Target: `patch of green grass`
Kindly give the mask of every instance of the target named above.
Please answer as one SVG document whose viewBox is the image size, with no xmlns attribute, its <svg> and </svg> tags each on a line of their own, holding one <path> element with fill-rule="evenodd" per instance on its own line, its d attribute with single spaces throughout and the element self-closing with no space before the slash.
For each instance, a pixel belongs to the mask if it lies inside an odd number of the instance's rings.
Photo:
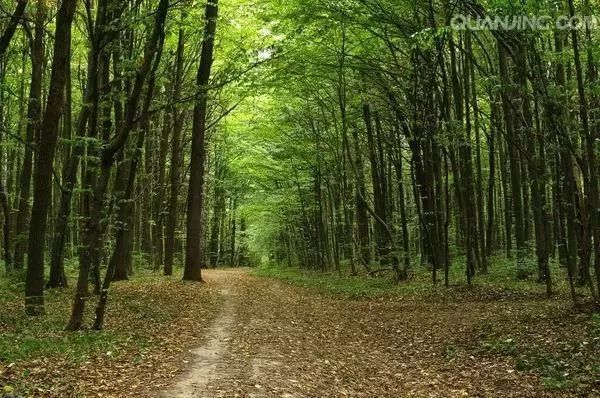
<svg viewBox="0 0 600 398">
<path fill-rule="evenodd" d="M 582 387 L 582 385 L 579 381 L 562 375 L 558 375 L 558 377 L 554 376 L 547 376 L 542 378 L 542 382 L 545 388 L 552 390 L 561 390 L 574 389 Z"/>
<path fill-rule="evenodd" d="M 589 342 L 575 341 L 569 341 L 559 342 L 556 346 L 550 347 L 539 345 L 527 341 L 517 342 L 511 338 L 499 340 L 486 340 L 480 344 L 479 353 L 483 355 L 514 357 L 515 363 L 515 369 L 520 372 L 526 372 L 538 374 L 544 387 L 550 390 L 574 390 L 585 389 L 596 381 L 596 376 L 600 367 L 600 363 L 594 364 L 595 357 L 594 348 L 589 346 Z"/>
<path fill-rule="evenodd" d="M 534 372 L 540 375 L 543 384 L 547 389 L 554 390 L 562 390 L 584 388 L 588 384 L 594 382 L 594 375 L 592 367 L 575 357 L 563 357 L 558 353 L 551 353 L 540 350 L 533 349 L 518 356 L 516 360 L 516 369 L 523 372 Z"/>
<path fill-rule="evenodd" d="M 593 314 L 591 318 L 591 335 L 595 342 L 600 345 L 600 314 Z"/>
<path fill-rule="evenodd" d="M 9 275 L 7 275 L 0 277 L 0 305 L 12 301 L 19 299 L 22 295 L 24 291 L 25 286 L 24 279 L 25 281 L 25 276 L 24 272 L 14 272 Z"/>
<path fill-rule="evenodd" d="M 511 337 L 507 339 L 499 340 L 492 340 L 484 341 L 481 346 L 480 351 L 486 354 L 497 355 L 514 355 L 517 351 L 517 346 L 515 342 Z"/>
<path fill-rule="evenodd" d="M 295 268 L 269 267 L 262 267 L 254 270 L 254 274 L 261 277 L 267 277 L 282 280 L 291 284 L 328 293 L 341 295 L 354 298 L 371 298 L 384 296 L 392 293 L 396 288 L 390 279 L 386 278 L 366 278 L 362 276 L 344 276 L 340 278 L 337 274 L 305 272 Z"/>
<path fill-rule="evenodd" d="M 70 284 L 70 288 L 46 290 L 44 297 L 46 314 L 37 318 L 25 315 L 23 307 L 24 295 L 24 274 L 16 273 L 0 278 L 0 366 L 45 357 L 63 357 L 74 362 L 86 361 L 89 357 L 101 353 L 110 353 L 110 357 L 118 358 L 122 346 L 132 346 L 142 349 L 151 344 L 144 336 L 143 330 L 127 330 L 117 327 L 104 330 L 100 332 L 88 330 L 73 333 L 64 331 L 70 314 L 76 275 L 76 264 L 66 263 L 66 270 Z M 127 283 L 128 289 L 121 289 L 119 296 L 110 295 L 108 311 L 120 311 L 129 314 L 131 322 L 142 325 L 151 326 L 169 321 L 174 315 L 169 307 L 159 305 L 155 302 L 156 296 L 152 291 L 140 288 L 164 281 L 164 276 L 144 270 L 136 272 L 135 278 Z M 85 319 L 88 326 L 93 316 L 97 297 L 91 297 L 86 309 Z M 112 321 L 114 314 L 108 314 Z M 118 288 L 119 284 L 114 284 L 113 288 Z"/>
<path fill-rule="evenodd" d="M 449 288 L 444 287 L 444 270 L 437 271 L 437 285 L 433 284 L 431 270 L 419 265 L 419 260 L 414 258 L 409 280 L 398 283 L 394 282 L 391 271 L 383 272 L 372 278 L 364 272 L 357 276 L 350 276 L 345 266 L 341 274 L 333 271 L 325 273 L 271 264 L 255 269 L 254 275 L 279 279 L 289 283 L 331 294 L 337 294 L 353 298 L 371 298 L 395 295 L 423 299 L 447 299 L 460 300 L 461 298 L 486 301 L 511 300 L 522 298 L 545 298 L 545 284 L 537 283 L 533 275 L 528 280 L 517 280 L 516 263 L 514 259 L 507 259 L 501 256 L 489 258 L 488 273 L 475 275 L 471 286 L 467 285 L 465 273 L 465 258 L 459 256 L 454 258 L 449 271 Z M 568 291 L 565 279 L 561 276 L 565 272 L 553 263 L 554 291 L 567 298 Z"/>
<path fill-rule="evenodd" d="M 449 343 L 444 345 L 442 352 L 443 357 L 447 360 L 450 361 L 454 360 L 457 355 L 457 354 L 461 349 L 459 346 L 452 344 Z"/>
<path fill-rule="evenodd" d="M 90 353 L 99 352 L 117 352 L 118 343 L 125 337 L 117 331 L 106 331 L 102 332 L 86 331 L 75 333 L 68 333 L 64 330 L 69 313 L 72 289 L 50 291 L 45 295 L 46 309 L 46 314 L 40 317 L 31 317 L 24 314 L 19 294 L 19 300 L 6 303 L 9 307 L 0 312 L 0 363 L 9 363 L 36 358 L 59 356 L 63 356 L 73 361 L 85 361 Z"/>
<path fill-rule="evenodd" d="M 25 335 L 15 334 L 8 334 L 0 338 L 0 361 L 6 363 L 37 358 L 63 356 L 67 358 L 71 361 L 82 362 L 88 359 L 91 353 L 104 352 L 113 355 L 117 355 L 119 342 L 122 341 L 122 337 L 115 333 L 88 332 L 83 332 L 66 334 L 58 333 L 34 333 Z"/>
</svg>

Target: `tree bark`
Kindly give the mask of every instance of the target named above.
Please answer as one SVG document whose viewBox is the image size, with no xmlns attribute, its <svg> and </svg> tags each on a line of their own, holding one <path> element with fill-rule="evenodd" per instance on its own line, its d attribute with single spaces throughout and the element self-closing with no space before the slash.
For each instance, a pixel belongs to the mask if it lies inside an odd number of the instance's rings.
<svg viewBox="0 0 600 398">
<path fill-rule="evenodd" d="M 180 166 L 181 136 L 183 125 L 183 116 L 178 106 L 182 84 L 184 61 L 184 51 L 185 33 L 182 27 L 179 29 L 175 71 L 172 95 L 173 99 L 173 104 L 170 110 L 173 118 L 173 134 L 171 142 L 171 155 L 170 159 L 168 213 L 167 217 L 165 235 L 164 274 L 168 276 L 173 274 L 173 260 L 175 249 L 175 235 L 178 222 L 178 205 L 180 176 Z"/>
<path fill-rule="evenodd" d="M 514 221 L 516 241 L 517 257 L 517 277 L 523 277 L 524 267 L 523 261 L 526 254 L 525 231 L 525 224 L 523 208 L 521 170 L 519 160 L 519 138 L 516 133 L 514 127 L 515 117 L 513 109 L 513 94 L 510 89 L 511 85 L 508 67 L 507 51 L 505 48 L 506 43 L 498 43 L 499 53 L 500 73 L 502 89 L 502 102 L 508 149 L 508 156 L 510 168 L 510 176 L 512 200 L 512 206 Z"/>
<path fill-rule="evenodd" d="M 25 301 L 27 314 L 36 315 L 43 312 L 44 262 L 47 217 L 49 208 L 52 188 L 52 173 L 55 150 L 57 143 L 59 122 L 63 111 L 66 81 L 66 69 L 70 67 L 70 52 L 71 28 L 77 4 L 77 0 L 63 0 L 57 15 L 52 71 L 46 109 L 40 131 L 40 143 L 36 161 L 34 180 L 33 201 L 28 246 L 28 259 Z"/>
<path fill-rule="evenodd" d="M 42 79 L 45 49 L 44 42 L 45 1 L 38 0 L 36 14 L 34 38 L 31 45 L 31 53 L 32 67 L 27 116 L 27 123 L 25 140 L 26 144 L 19 183 L 20 190 L 15 236 L 14 264 L 16 269 L 22 269 L 24 264 L 24 256 L 27 245 L 30 205 L 31 183 L 33 160 L 33 151 L 31 146 L 34 145 L 35 139 L 39 134 L 41 107 Z"/>
<path fill-rule="evenodd" d="M 207 2 L 205 15 L 206 25 L 204 33 L 199 65 L 196 82 L 196 88 L 198 92 L 198 98 L 194 107 L 192 133 L 192 145 L 187 210 L 185 267 L 183 279 L 190 281 L 202 281 L 201 270 L 204 260 L 202 219 L 205 205 L 203 196 L 205 163 L 205 138 L 207 122 L 208 86 L 213 60 L 213 54 L 218 12 L 218 5 L 217 0 Z"/>
<path fill-rule="evenodd" d="M 16 31 L 17 26 L 23 17 L 28 0 L 18 0 L 16 5 L 15 10 L 12 14 L 10 19 L 0 38 L 0 57 L 4 56 Z"/>
</svg>

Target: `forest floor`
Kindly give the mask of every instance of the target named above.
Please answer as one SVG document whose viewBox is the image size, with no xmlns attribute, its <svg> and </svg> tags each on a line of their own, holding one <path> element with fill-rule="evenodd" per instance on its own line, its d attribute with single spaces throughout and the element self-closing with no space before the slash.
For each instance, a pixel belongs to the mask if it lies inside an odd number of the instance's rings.
<svg viewBox="0 0 600 398">
<path fill-rule="evenodd" d="M 75 279 L 70 273 L 70 288 L 52 290 L 45 293 L 46 313 L 41 319 L 24 316 L 21 278 L 0 279 L 0 374 L 0 397 L 4 397 L 3 392 L 13 391 L 15 397 L 63 398 L 80 397 L 151 397 L 164 388 L 186 367 L 185 358 L 189 348 L 203 343 L 202 330 L 213 323 L 222 308 L 223 298 L 216 286 L 182 282 L 179 275 L 170 278 L 148 271 L 141 271 L 129 281 L 114 283 L 109 298 L 104 331 L 98 332 L 89 329 L 74 333 L 64 331 L 71 309 Z M 95 297 L 89 300 L 86 307 L 85 328 L 92 326 Z"/>
<path fill-rule="evenodd" d="M 441 300 L 437 297 L 385 295 L 377 297 L 349 297 L 305 286 L 300 287 L 270 278 L 255 278 L 245 270 L 207 271 L 207 283 L 221 287 L 225 303 L 221 312 L 207 334 L 208 342 L 193 352 L 191 367 L 171 389 L 163 392 L 162 397 L 389 397 L 414 396 L 428 397 L 489 396 L 600 396 L 600 330 L 593 329 L 600 325 L 589 316 L 572 313 L 567 302 L 510 294 L 480 295 L 476 292 L 454 294 Z"/>
<path fill-rule="evenodd" d="M 263 278 L 246 269 L 204 271 L 206 283 L 201 286 L 158 277 L 137 277 L 130 282 L 116 284 L 104 332 L 63 333 L 70 291 L 49 293 L 47 300 L 49 310 L 42 324 L 21 316 L 20 303 L 3 300 L 0 310 L 0 385 L 10 385 L 18 395 L 45 397 L 299 397 L 462 397 L 600 396 L 600 318 L 574 311 L 562 295 L 549 301 L 537 294 L 457 288 L 448 291 L 400 293 L 383 288 L 390 282 L 383 278 L 373 282 L 382 288 L 339 292 L 334 277 L 302 275 L 296 271 Z"/>
</svg>

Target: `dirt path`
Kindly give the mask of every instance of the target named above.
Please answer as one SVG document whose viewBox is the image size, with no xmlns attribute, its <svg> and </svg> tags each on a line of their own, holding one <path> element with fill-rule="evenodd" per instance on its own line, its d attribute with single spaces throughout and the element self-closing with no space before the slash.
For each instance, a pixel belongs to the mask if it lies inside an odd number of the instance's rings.
<svg viewBox="0 0 600 398">
<path fill-rule="evenodd" d="M 225 288 L 220 291 L 225 299 L 222 312 L 221 313 L 209 330 L 208 341 L 202 346 L 192 350 L 192 361 L 189 369 L 186 375 L 171 389 L 160 394 L 161 398 L 175 398 L 198 397 L 205 396 L 211 392 L 208 389 L 209 383 L 219 377 L 219 368 L 224 365 L 223 356 L 227 349 L 231 331 L 234 320 L 234 306 L 231 298 L 229 289 Z"/>
<path fill-rule="evenodd" d="M 545 396 L 536 378 L 514 371 L 514 364 L 504 358 L 482 359 L 453 349 L 459 340 L 464 339 L 476 332 L 475 317 L 497 308 L 488 303 L 450 304 L 406 302 L 401 300 L 349 301 L 323 296 L 273 280 L 251 277 L 246 270 L 206 271 L 206 280 L 219 286 L 225 297 L 222 313 L 209 329 L 206 345 L 194 350 L 191 368 L 171 389 L 162 393 L 162 397 L 332 397 L 478 396 L 482 397 Z"/>
<path fill-rule="evenodd" d="M 223 358 L 228 349 L 232 329 L 235 319 L 236 304 L 230 285 L 231 280 L 237 280 L 244 275 L 244 271 L 231 271 L 227 272 L 221 271 L 205 272 L 210 275 L 205 277 L 209 283 L 217 284 L 224 301 L 221 312 L 208 330 L 207 342 L 202 346 L 191 350 L 191 363 L 185 375 L 171 388 L 160 393 L 160 398 L 179 398 L 211 396 L 209 384 L 223 375 L 222 369 L 228 367 Z"/>
</svg>

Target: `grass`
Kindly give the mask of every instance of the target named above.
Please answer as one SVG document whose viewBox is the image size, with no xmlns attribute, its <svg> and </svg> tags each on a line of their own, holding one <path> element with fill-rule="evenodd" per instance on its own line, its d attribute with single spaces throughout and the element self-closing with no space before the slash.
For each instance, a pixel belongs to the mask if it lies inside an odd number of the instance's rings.
<svg viewBox="0 0 600 398">
<path fill-rule="evenodd" d="M 23 296 L 24 284 L 22 275 L 15 274 L 8 277 L 0 278 L 0 363 L 9 364 L 13 362 L 42 357 L 50 357 L 58 355 L 64 356 L 72 361 L 81 362 L 88 360 L 90 356 L 100 352 L 110 352 L 117 353 L 122 342 L 129 339 L 130 335 L 129 330 L 106 330 L 100 333 L 89 330 L 77 333 L 68 333 L 64 331 L 70 312 L 74 291 L 72 287 L 65 289 L 53 289 L 45 292 L 45 307 L 46 313 L 41 317 L 31 317 L 24 314 L 23 307 Z M 118 304 L 125 307 L 127 312 L 135 313 L 144 308 L 151 310 L 149 316 L 155 319 L 164 318 L 159 307 L 154 306 L 148 307 L 148 302 L 127 301 Z M 135 287 L 144 285 L 154 279 L 152 275 L 146 274 L 129 282 Z M 88 303 L 86 316 L 89 321 L 95 302 Z M 136 339 L 135 343 L 140 348 L 144 346 L 144 339 Z M 75 284 L 74 278 L 70 278 L 71 286 Z"/>
<path fill-rule="evenodd" d="M 321 292 L 346 296 L 353 298 L 374 298 L 388 295 L 396 293 L 397 287 L 393 286 L 387 278 L 366 278 L 362 276 L 349 276 L 339 277 L 333 273 L 319 273 L 307 271 L 303 271 L 296 268 L 266 267 L 262 267 L 254 270 L 253 272 L 256 276 L 272 278 L 282 280 L 291 284 L 317 290 Z"/>
<path fill-rule="evenodd" d="M 489 340 L 482 343 L 480 349 L 483 356 L 508 356 L 513 358 L 515 362 L 515 369 L 521 372 L 532 372 L 539 375 L 542 383 L 548 390 L 572 390 L 585 391 L 591 386 L 597 385 L 600 372 L 600 359 L 597 355 L 600 351 L 600 337 L 594 330 L 600 323 L 597 316 L 593 316 L 588 320 L 572 326 L 582 329 L 577 336 L 559 336 L 555 344 L 549 346 L 527 340 L 527 336 L 522 336 L 515 341 L 511 338 L 504 340 Z"/>
<path fill-rule="evenodd" d="M 475 276 L 471 287 L 467 286 L 464 270 L 464 258 L 457 257 L 449 271 L 450 288 L 443 287 L 444 270 L 438 272 L 438 284 L 433 286 L 431 271 L 421 266 L 414 266 L 409 281 L 397 284 L 393 282 L 390 271 L 375 277 L 369 277 L 365 274 L 352 276 L 343 271 L 341 277 L 338 272 L 314 272 L 292 267 L 286 267 L 270 264 L 255 269 L 254 275 L 279 279 L 295 285 L 306 287 L 324 293 L 340 295 L 351 298 L 374 298 L 390 296 L 403 296 L 407 298 L 429 299 L 436 300 L 446 298 L 457 300 L 464 298 L 476 298 L 489 300 L 523 298 L 543 298 L 545 294 L 545 285 L 536 282 L 533 278 L 523 281 L 517 281 L 514 260 L 498 257 L 490 258 L 489 274 Z M 553 287 L 558 296 L 565 297 L 568 293 L 565 271 L 559 268 L 557 264 L 552 264 Z M 583 295 L 586 289 L 579 289 Z M 535 261 L 530 259 L 529 263 Z"/>
</svg>

